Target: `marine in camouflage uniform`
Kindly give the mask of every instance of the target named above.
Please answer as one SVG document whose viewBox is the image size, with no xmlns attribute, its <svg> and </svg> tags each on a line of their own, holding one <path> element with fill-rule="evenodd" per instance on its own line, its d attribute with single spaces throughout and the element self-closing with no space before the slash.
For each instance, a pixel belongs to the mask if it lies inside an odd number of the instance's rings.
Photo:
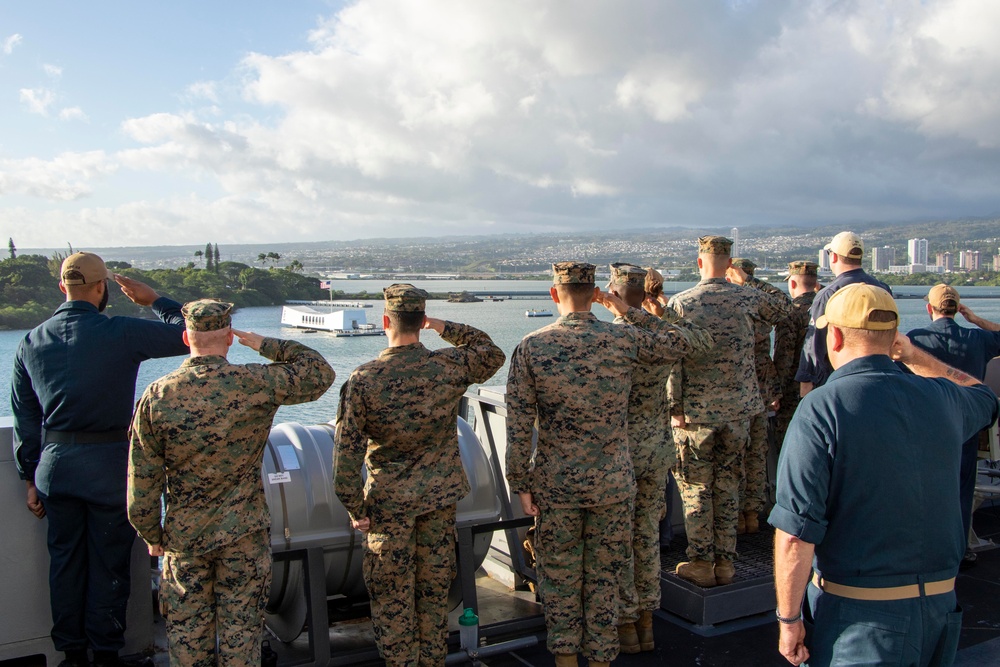
<svg viewBox="0 0 1000 667">
<path fill-rule="evenodd" d="M 342 388 L 337 420 L 334 460 L 334 488 L 357 528 L 365 532 L 363 574 L 369 592 L 375 636 L 380 653 L 388 665 L 443 665 L 447 651 L 447 597 L 454 574 L 456 503 L 471 491 L 460 459 L 456 430 L 460 399 L 471 384 L 485 382 L 504 364 L 505 355 L 486 334 L 470 326 L 425 317 L 426 292 L 407 284 L 394 284 L 384 291 L 387 314 L 383 317 L 390 346 L 376 359 L 358 367 Z M 418 341 L 420 326 L 433 329 L 455 347 L 431 351 Z M 362 466 L 367 464 L 367 481 L 363 483 Z"/>
<path fill-rule="evenodd" d="M 512 491 L 519 494 L 524 512 L 536 517 L 536 548 L 539 570 L 539 589 L 545 611 L 548 647 L 559 665 L 576 665 L 576 654 L 583 651 L 592 665 L 606 664 L 618 655 L 617 602 L 618 577 L 630 542 L 631 507 L 636 489 L 628 450 L 627 417 L 633 363 L 667 365 L 694 351 L 711 346 L 711 339 L 704 332 L 666 323 L 594 288 L 594 265 L 564 261 L 553 266 L 554 286 L 550 292 L 562 316 L 554 323 L 524 337 L 512 356 L 507 385 L 507 478 Z M 589 310 L 594 297 L 628 322 L 656 328 L 656 333 L 600 321 Z M 533 446 L 533 428 L 537 426 L 537 445 Z"/>
<path fill-rule="evenodd" d="M 211 299 L 187 303 L 182 310 L 186 322 L 185 341 L 191 345 L 191 357 L 177 370 L 148 385 L 137 407 L 132 422 L 128 487 L 128 518 L 149 547 L 151 555 L 163 555 L 160 598 L 166 620 L 170 664 L 178 667 L 241 666 L 260 664 L 263 612 L 271 571 L 269 534 L 270 518 L 261 482 L 262 457 L 272 421 L 279 406 L 316 400 L 334 380 L 334 371 L 319 353 L 297 342 L 231 330 L 230 304 Z M 233 336 L 276 364 L 233 365 L 225 359 Z M 161 494 L 166 494 L 166 512 L 161 521 Z"/>
<path fill-rule="evenodd" d="M 777 402 L 780 407 L 781 390 L 771 355 L 771 333 L 774 327 L 768 323 L 755 318 L 754 323 L 754 356 L 757 384 L 764 406 L 763 410 L 753 415 L 750 420 L 748 445 L 744 458 L 744 473 L 740 486 L 741 511 L 738 517 L 738 535 L 744 532 L 755 533 L 759 531 L 758 514 L 762 511 L 769 498 L 767 474 L 767 456 L 770 443 L 768 409 Z M 727 278 L 730 282 L 766 292 L 784 300 L 789 300 L 782 290 L 753 276 L 756 264 L 748 259 L 736 258 L 727 272 Z"/>
<path fill-rule="evenodd" d="M 810 311 L 816 295 L 815 286 L 817 281 L 818 267 L 817 263 L 809 261 L 796 261 L 789 264 L 789 291 L 793 297 L 792 304 L 793 310 L 790 316 L 775 326 L 774 364 L 782 391 L 779 409 L 776 414 L 775 427 L 776 444 L 780 448 L 789 424 L 800 400 L 800 385 L 795 378 L 807 329 L 810 321 Z"/>
<path fill-rule="evenodd" d="M 666 384 L 671 366 L 635 363 L 632 369 L 632 383 L 628 401 L 627 429 L 629 452 L 637 488 L 632 517 L 632 557 L 627 559 L 619 580 L 619 638 L 622 652 L 629 653 L 653 650 L 652 612 L 659 608 L 661 595 L 660 580 L 659 525 L 666 512 L 665 492 L 668 472 L 676 461 L 676 450 L 670 434 L 669 413 L 667 406 Z M 637 266 L 617 263 L 610 266 L 612 279 L 608 289 L 622 298 L 629 306 L 640 307 L 644 300 L 647 271 Z M 635 326 L 654 332 L 661 326 L 659 322 L 646 322 Z M 630 326 L 623 317 L 616 317 L 613 323 Z"/>
<path fill-rule="evenodd" d="M 751 416 L 763 410 L 754 364 L 754 319 L 773 324 L 787 316 L 790 302 L 769 293 L 728 283 L 724 278 L 732 241 L 720 236 L 700 237 L 698 264 L 703 279 L 696 286 L 672 297 L 667 307 L 707 329 L 717 342 L 711 351 L 674 365 L 668 386 L 674 440 L 678 447 L 677 478 L 684 503 L 689 562 L 677 564 L 677 575 L 706 587 L 732 582 L 736 556 L 736 523 L 740 509 L 738 491 Z"/>
</svg>

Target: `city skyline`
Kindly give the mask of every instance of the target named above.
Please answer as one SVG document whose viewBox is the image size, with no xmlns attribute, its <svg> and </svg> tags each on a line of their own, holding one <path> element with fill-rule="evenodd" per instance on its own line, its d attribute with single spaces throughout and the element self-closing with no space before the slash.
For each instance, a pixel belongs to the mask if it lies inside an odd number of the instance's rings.
<svg viewBox="0 0 1000 667">
<path fill-rule="evenodd" d="M 196 244 L 209 234 L 216 243 L 326 240 L 484 233 L 566 232 L 671 225 L 751 228 L 764 225 L 886 224 L 1000 215 L 1000 97 L 992 92 L 1000 69 L 1000 49 L 989 27 L 1000 22 L 1000 4 L 955 0 L 927 3 L 723 2 L 636 0 L 605 4 L 513 0 L 509 3 L 304 0 L 286 5 L 251 0 L 238 6 L 188 1 L 108 7 L 55 0 L 48 3 L 9 2 L 0 7 L 0 86 L 9 101 L 0 153 L 0 232 L 27 247 L 143 245 L 155 240 Z"/>
</svg>

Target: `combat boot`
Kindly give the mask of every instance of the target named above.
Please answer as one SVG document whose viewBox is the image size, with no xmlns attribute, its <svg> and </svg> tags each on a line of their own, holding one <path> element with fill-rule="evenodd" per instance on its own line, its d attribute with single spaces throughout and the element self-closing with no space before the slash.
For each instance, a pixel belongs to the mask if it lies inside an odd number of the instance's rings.
<svg viewBox="0 0 1000 667">
<path fill-rule="evenodd" d="M 678 576 L 699 586 L 704 588 L 713 587 L 717 584 L 714 572 L 714 562 L 705 560 L 695 560 L 690 562 L 681 562 L 676 567 L 675 572 Z"/>
<path fill-rule="evenodd" d="M 566 654 L 562 653 L 560 654 L 554 654 L 555 662 L 556 667 L 578 667 L 577 653 Z"/>
<path fill-rule="evenodd" d="M 609 667 L 610 663 L 608 662 L 589 660 L 588 663 L 589 667 Z"/>
<path fill-rule="evenodd" d="M 759 523 L 758 512 L 753 511 L 744 513 L 744 520 L 746 532 L 748 534 L 754 534 L 759 532 Z"/>
<path fill-rule="evenodd" d="M 743 512 L 739 512 L 737 516 L 737 528 L 736 532 L 738 536 L 746 533 L 746 526 L 745 517 Z"/>
<path fill-rule="evenodd" d="M 715 561 L 715 580 L 718 585 L 727 585 L 732 583 L 735 575 L 735 570 L 733 562 L 727 559 L 717 557 Z"/>
<path fill-rule="evenodd" d="M 646 652 L 654 650 L 653 623 L 653 612 L 649 610 L 645 610 L 640 612 L 639 618 L 636 624 L 636 629 L 641 651 Z"/>
<path fill-rule="evenodd" d="M 619 644 L 621 653 L 632 654 L 640 652 L 640 644 L 635 623 L 629 622 L 617 626 Z"/>
</svg>

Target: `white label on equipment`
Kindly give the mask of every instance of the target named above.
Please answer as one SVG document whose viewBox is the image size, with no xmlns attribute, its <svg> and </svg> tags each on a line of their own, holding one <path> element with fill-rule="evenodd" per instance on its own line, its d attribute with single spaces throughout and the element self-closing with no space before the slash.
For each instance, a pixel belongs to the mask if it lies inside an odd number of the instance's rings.
<svg viewBox="0 0 1000 667">
<path fill-rule="evenodd" d="M 300 469 L 300 465 L 297 456 L 295 447 L 290 445 L 281 445 L 277 447 L 279 457 L 281 461 L 284 470 L 296 470 Z"/>
<path fill-rule="evenodd" d="M 268 473 L 268 479 L 270 484 L 282 484 L 291 482 L 291 477 L 290 473 L 286 472 L 279 472 L 277 473 Z"/>
</svg>

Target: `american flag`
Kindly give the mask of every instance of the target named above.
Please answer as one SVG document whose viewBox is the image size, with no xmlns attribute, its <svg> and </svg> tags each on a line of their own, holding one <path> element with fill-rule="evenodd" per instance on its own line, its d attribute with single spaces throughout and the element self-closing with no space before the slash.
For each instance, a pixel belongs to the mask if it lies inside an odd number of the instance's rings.
<svg viewBox="0 0 1000 667">
<path fill-rule="evenodd" d="M 332 289 L 332 280 L 321 280 L 319 285 L 320 289 L 328 289 L 326 290 Z"/>
</svg>

